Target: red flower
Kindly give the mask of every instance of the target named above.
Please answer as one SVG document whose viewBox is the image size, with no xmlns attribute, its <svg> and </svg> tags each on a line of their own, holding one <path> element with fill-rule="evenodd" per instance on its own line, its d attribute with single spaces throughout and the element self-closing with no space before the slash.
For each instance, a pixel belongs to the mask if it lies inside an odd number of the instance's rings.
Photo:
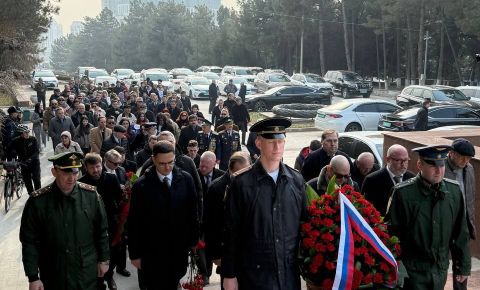
<svg viewBox="0 0 480 290">
<path fill-rule="evenodd" d="M 336 213 L 336 211 L 329 206 L 328 205 L 326 206 L 324 211 L 326 215 L 332 215 Z"/>
<path fill-rule="evenodd" d="M 305 223 L 303 223 L 302 226 L 302 232 L 307 232 L 307 233 L 311 231 L 312 229 L 312 224 L 307 222 Z"/>
<path fill-rule="evenodd" d="M 303 240 L 303 246 L 306 248 L 310 249 L 314 247 L 315 245 L 315 240 L 311 238 L 306 238 L 304 239 Z"/>
<path fill-rule="evenodd" d="M 332 270 L 336 269 L 336 264 L 332 262 L 327 261 L 326 260 L 324 264 L 327 270 Z"/>
<path fill-rule="evenodd" d="M 318 252 L 324 252 L 328 249 L 327 248 L 325 245 L 318 243 L 315 246 L 315 250 Z"/>
<path fill-rule="evenodd" d="M 363 273 L 360 271 L 356 269 L 355 268 L 353 275 L 353 279 L 352 288 L 354 289 L 358 289 L 361 284 L 362 279 L 363 277 Z"/>
<path fill-rule="evenodd" d="M 331 243 L 330 242 L 327 246 L 327 251 L 332 252 L 334 252 L 336 250 L 335 246 Z"/>
<path fill-rule="evenodd" d="M 310 230 L 312 231 L 308 232 L 308 236 L 315 240 L 320 234 L 321 233 L 317 230 Z"/>
<path fill-rule="evenodd" d="M 364 260 L 365 264 L 369 266 L 373 266 L 375 263 L 374 259 L 369 255 L 367 254 L 364 255 Z"/>
<path fill-rule="evenodd" d="M 322 284 L 321 287 L 325 289 L 331 289 L 333 286 L 334 281 L 331 279 L 325 279 Z"/>
<path fill-rule="evenodd" d="M 368 284 L 372 283 L 373 279 L 373 275 L 370 273 L 369 273 L 363 277 L 363 282 L 364 284 Z"/>
<path fill-rule="evenodd" d="M 126 175 L 127 179 L 131 179 L 134 174 L 134 172 L 127 172 Z"/>
<path fill-rule="evenodd" d="M 331 242 L 336 238 L 333 235 L 328 232 L 326 233 L 325 233 L 321 235 L 321 239 L 325 241 Z"/>
<path fill-rule="evenodd" d="M 374 273 L 373 282 L 379 284 L 384 282 L 383 275 L 380 273 L 376 273 L 375 275 Z"/>
<path fill-rule="evenodd" d="M 323 220 L 323 225 L 326 227 L 332 227 L 334 225 L 334 221 L 331 219 L 327 218 Z"/>
<path fill-rule="evenodd" d="M 390 269 L 389 265 L 383 262 L 382 263 L 381 261 L 379 266 L 382 271 L 386 272 L 390 271 Z"/>
</svg>

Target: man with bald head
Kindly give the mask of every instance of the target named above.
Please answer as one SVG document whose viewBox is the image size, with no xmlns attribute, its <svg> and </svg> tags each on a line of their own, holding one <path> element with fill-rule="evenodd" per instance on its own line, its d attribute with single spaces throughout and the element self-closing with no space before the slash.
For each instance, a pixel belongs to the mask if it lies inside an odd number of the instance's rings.
<svg viewBox="0 0 480 290">
<path fill-rule="evenodd" d="M 318 178 L 311 179 L 308 183 L 313 188 L 317 191 L 318 194 L 323 194 L 326 192 L 330 179 L 335 175 L 335 180 L 337 187 L 341 187 L 346 184 L 353 186 L 356 191 L 360 191 L 359 187 L 357 183 L 351 179 L 350 168 L 350 162 L 345 156 L 341 155 L 337 155 L 331 159 L 329 164 L 324 167 L 321 171 Z"/>
<path fill-rule="evenodd" d="M 413 173 L 407 170 L 410 158 L 407 149 L 401 145 L 397 144 L 393 144 L 387 151 L 386 162 L 386 166 L 383 168 L 366 176 L 362 186 L 362 192 L 367 200 L 371 202 L 381 215 L 385 217 L 388 201 L 390 197 L 391 191 L 394 185 L 401 182 L 409 179 L 415 176 Z"/>
<path fill-rule="evenodd" d="M 362 185 L 364 180 L 367 175 L 380 169 L 379 165 L 375 163 L 375 158 L 373 154 L 369 152 L 362 152 L 357 158 L 353 164 L 351 171 L 352 179 L 360 186 Z"/>
</svg>

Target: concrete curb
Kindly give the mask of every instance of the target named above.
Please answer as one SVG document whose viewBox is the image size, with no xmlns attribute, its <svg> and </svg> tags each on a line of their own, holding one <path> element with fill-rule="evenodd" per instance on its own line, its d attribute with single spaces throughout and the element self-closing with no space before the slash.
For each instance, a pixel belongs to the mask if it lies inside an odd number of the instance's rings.
<svg viewBox="0 0 480 290">
<path fill-rule="evenodd" d="M 285 130 L 288 132 L 306 132 L 321 131 L 320 129 L 313 127 L 308 127 L 304 128 L 289 128 Z"/>
</svg>

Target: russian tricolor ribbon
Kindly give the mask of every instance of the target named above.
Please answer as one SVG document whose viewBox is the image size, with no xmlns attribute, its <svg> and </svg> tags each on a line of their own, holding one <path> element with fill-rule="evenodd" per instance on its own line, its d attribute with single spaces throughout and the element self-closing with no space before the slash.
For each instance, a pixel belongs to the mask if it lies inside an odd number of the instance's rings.
<svg viewBox="0 0 480 290">
<path fill-rule="evenodd" d="M 352 229 L 356 231 L 359 235 L 373 247 L 383 259 L 398 271 L 398 265 L 393 255 L 376 234 L 350 201 L 343 193 L 339 192 L 339 197 L 341 221 L 340 239 L 338 252 L 336 274 L 332 290 L 352 290 L 354 267 L 354 242 Z"/>
</svg>

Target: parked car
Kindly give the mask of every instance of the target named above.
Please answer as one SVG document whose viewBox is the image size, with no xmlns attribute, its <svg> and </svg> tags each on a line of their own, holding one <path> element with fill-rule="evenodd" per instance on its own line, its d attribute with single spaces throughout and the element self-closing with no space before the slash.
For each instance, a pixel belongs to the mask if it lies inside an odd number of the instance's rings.
<svg viewBox="0 0 480 290">
<path fill-rule="evenodd" d="M 264 72 L 267 73 L 278 73 L 287 75 L 287 74 L 284 70 L 280 69 L 265 69 Z"/>
<path fill-rule="evenodd" d="M 163 73 L 168 73 L 168 71 L 164 68 L 147 68 L 149 69 L 144 69 L 140 72 L 142 73 L 148 71 L 157 71 Z"/>
<path fill-rule="evenodd" d="M 325 74 L 324 78 L 327 82 L 331 83 L 334 87 L 335 92 L 339 93 L 345 99 L 352 96 L 358 96 L 360 95 L 365 98 L 369 98 L 373 90 L 373 86 L 371 84 L 358 74 L 354 72 L 341 70 L 332 70 L 334 71 L 329 71 Z"/>
<path fill-rule="evenodd" d="M 176 79 L 180 78 L 184 78 L 188 76 L 194 76 L 195 74 L 194 72 L 187 68 L 174 68 L 169 72 L 172 76 L 172 78 Z"/>
<path fill-rule="evenodd" d="M 141 77 L 141 73 L 133 73 L 123 80 L 124 82 L 127 86 L 130 86 L 134 83 L 132 82 L 136 82 L 136 83 L 139 87 L 142 80 Z"/>
<path fill-rule="evenodd" d="M 261 67 L 257 67 L 253 66 L 255 67 L 248 67 L 249 71 L 250 69 L 254 75 L 256 75 L 261 72 L 264 72 L 264 69 Z"/>
<path fill-rule="evenodd" d="M 471 99 L 469 100 L 477 103 L 480 103 L 480 86 L 460 86 L 455 88 L 459 90 L 467 97 Z"/>
<path fill-rule="evenodd" d="M 335 104 L 318 109 L 315 119 L 315 127 L 316 127 L 322 130 L 333 129 L 338 132 L 365 131 L 373 131 L 377 130 L 378 123 L 382 115 L 392 113 L 401 108 L 399 106 L 387 101 L 381 100 L 359 99 L 348 99 Z"/>
<path fill-rule="evenodd" d="M 210 80 L 219 80 L 220 78 L 220 77 L 217 73 L 206 71 L 208 72 L 197 72 L 195 76 L 204 77 Z"/>
<path fill-rule="evenodd" d="M 214 72 L 212 73 L 220 74 L 222 72 L 222 68 L 217 66 L 201 66 L 194 71 L 196 72 Z"/>
<path fill-rule="evenodd" d="M 306 104 L 321 104 L 330 105 L 332 101 L 331 95 L 327 92 L 320 90 L 303 86 L 280 86 L 271 89 L 262 94 L 246 95 L 245 103 L 250 110 L 261 112 L 271 110 L 273 106 L 281 104 L 303 103 Z"/>
<path fill-rule="evenodd" d="M 106 70 L 102 69 L 89 69 L 87 70 L 86 70 L 84 78 L 89 78 L 87 79 L 91 82 L 94 82 L 95 78 L 101 76 L 109 76 L 109 75 Z"/>
<path fill-rule="evenodd" d="M 222 69 L 221 76 L 227 75 L 234 76 L 240 76 L 246 78 L 249 82 L 253 82 L 255 78 L 255 74 L 251 71 L 249 67 L 231 66 L 226 66 Z"/>
<path fill-rule="evenodd" d="M 181 90 L 186 91 L 188 95 L 191 99 L 208 99 L 209 97 L 209 86 L 211 83 L 211 81 L 203 77 L 192 76 L 188 76 L 190 77 L 185 78 L 181 84 L 180 83 Z"/>
<path fill-rule="evenodd" d="M 143 81 L 147 79 L 148 78 L 153 82 L 163 81 L 162 82 L 162 86 L 166 87 L 168 91 L 169 90 L 173 90 L 173 83 L 169 80 L 171 79 L 171 75 L 167 73 L 161 71 L 151 70 L 146 70 L 140 74 L 140 79 Z"/>
<path fill-rule="evenodd" d="M 345 153 L 354 160 L 357 159 L 360 154 L 364 152 L 369 152 L 373 154 L 375 159 L 375 163 L 382 167 L 383 165 L 383 149 L 384 137 L 382 133 L 378 131 L 361 131 L 357 132 L 347 132 L 339 133 L 338 148 L 341 151 Z"/>
<path fill-rule="evenodd" d="M 333 90 L 334 86 L 331 83 L 327 82 L 319 75 L 311 73 L 301 74 L 302 73 L 297 73 L 292 75 L 291 79 L 295 81 L 297 81 L 303 84 L 304 85 L 315 88 L 325 88 L 330 89 L 333 94 Z"/>
<path fill-rule="evenodd" d="M 51 89 L 58 88 L 58 80 L 53 71 L 51 70 L 38 70 L 32 72 L 31 83 L 31 87 L 34 88 L 36 84 L 39 80 L 39 78 L 42 78 L 42 80 L 45 84 L 47 88 L 47 89 Z"/>
<path fill-rule="evenodd" d="M 480 105 L 476 104 L 452 104 L 447 103 L 443 104 L 439 103 L 433 103 L 428 110 L 428 120 L 427 129 L 431 129 L 443 126 L 460 125 L 471 125 L 480 126 Z M 378 130 L 387 131 L 414 131 L 414 122 L 420 105 L 416 105 L 382 117 L 379 121 L 378 126 Z"/>
<path fill-rule="evenodd" d="M 110 84 L 108 85 L 115 84 L 116 84 L 117 80 L 117 78 L 112 76 L 97 76 L 94 81 L 95 85 L 99 85 L 99 84 L 103 85 L 104 82 L 108 82 Z"/>
<path fill-rule="evenodd" d="M 78 79 L 82 79 L 84 77 L 87 70 L 95 69 L 95 67 L 84 66 L 81 66 L 77 67 L 77 75 Z"/>
<path fill-rule="evenodd" d="M 229 83 L 229 80 L 232 80 L 234 85 L 238 88 L 237 89 L 236 96 L 238 96 L 240 88 L 241 83 L 245 83 L 247 90 L 247 95 L 253 94 L 257 93 L 257 88 L 252 85 L 252 84 L 248 82 L 246 78 L 237 76 L 233 76 L 223 75 L 217 83 L 218 88 L 221 95 L 226 95 L 224 91 L 225 86 Z"/>
<path fill-rule="evenodd" d="M 270 89 L 275 87 L 282 86 L 296 85 L 297 84 L 293 83 L 289 76 L 285 74 L 275 73 L 258 73 L 255 79 L 253 85 L 257 88 L 258 92 L 265 92 Z"/>
<path fill-rule="evenodd" d="M 449 103 L 453 102 L 460 103 L 472 103 L 468 97 L 464 95 L 461 91 L 453 87 L 436 85 L 430 86 L 411 85 L 403 89 L 401 93 L 396 98 L 396 103 L 402 107 L 406 107 L 421 104 L 425 98 L 430 98 L 433 103 L 442 103 L 446 102 Z"/>
<path fill-rule="evenodd" d="M 111 74 L 111 76 L 115 77 L 119 80 L 123 80 L 127 78 L 132 74 L 135 73 L 132 69 L 114 69 Z"/>
</svg>

